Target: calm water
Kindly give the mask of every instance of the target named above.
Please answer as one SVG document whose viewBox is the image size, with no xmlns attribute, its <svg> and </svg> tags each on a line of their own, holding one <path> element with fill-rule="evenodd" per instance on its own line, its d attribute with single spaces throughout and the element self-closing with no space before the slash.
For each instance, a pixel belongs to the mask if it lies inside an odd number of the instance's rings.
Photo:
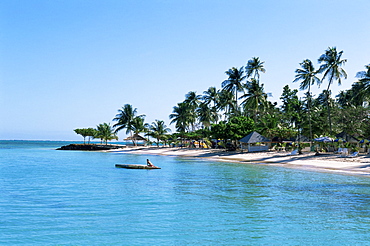
<svg viewBox="0 0 370 246">
<path fill-rule="evenodd" d="M 90 152 L 58 151 L 53 149 L 67 143 L 59 142 L 0 141 L 0 245 L 7 245 L 370 245 L 370 178 L 310 172 L 266 166 L 237 164 L 171 157 Z M 114 168 L 115 163 L 144 163 L 147 157 L 155 164 L 161 166 L 162 170 L 130 170 Z"/>
</svg>

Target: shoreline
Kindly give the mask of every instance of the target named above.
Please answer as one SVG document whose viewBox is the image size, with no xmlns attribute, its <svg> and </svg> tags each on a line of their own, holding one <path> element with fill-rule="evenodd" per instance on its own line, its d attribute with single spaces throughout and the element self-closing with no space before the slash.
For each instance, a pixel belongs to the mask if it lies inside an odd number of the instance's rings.
<svg viewBox="0 0 370 246">
<path fill-rule="evenodd" d="M 147 147 L 139 146 L 137 147 L 129 147 L 120 149 L 106 150 L 105 152 L 155 155 L 174 156 L 194 158 L 206 158 L 213 161 L 220 161 L 246 164 L 265 165 L 278 166 L 288 168 L 298 169 L 310 171 L 327 172 L 342 174 L 353 175 L 370 176 L 370 155 L 361 154 L 357 157 L 350 158 L 342 157 L 338 154 L 331 153 L 316 155 L 312 152 L 304 153 L 300 155 L 289 155 L 291 152 L 278 152 L 274 151 L 262 152 L 253 152 L 227 151 L 220 149 L 179 148 L 165 147 Z"/>
</svg>

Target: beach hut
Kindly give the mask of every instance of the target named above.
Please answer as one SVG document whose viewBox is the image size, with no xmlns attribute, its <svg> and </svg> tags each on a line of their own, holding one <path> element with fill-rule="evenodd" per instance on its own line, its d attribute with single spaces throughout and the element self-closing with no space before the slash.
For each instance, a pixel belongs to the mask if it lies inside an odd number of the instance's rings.
<svg viewBox="0 0 370 246">
<path fill-rule="evenodd" d="M 138 141 L 147 141 L 147 139 L 143 137 L 138 134 L 134 134 L 133 136 L 130 136 L 124 139 L 126 141 L 133 141 L 131 140 Z"/>
<path fill-rule="evenodd" d="M 239 141 L 243 143 L 247 143 L 248 145 L 248 152 L 267 151 L 269 146 L 265 144 L 267 143 L 272 141 L 255 131 L 240 139 Z M 264 143 L 265 145 L 250 146 L 252 145 L 250 144 L 255 144 L 256 143 Z"/>
<path fill-rule="evenodd" d="M 134 145 L 138 145 L 137 144 L 137 142 L 144 142 L 144 143 L 142 143 L 138 144 L 139 145 L 144 145 L 145 142 L 147 141 L 147 139 L 143 137 L 138 134 L 134 134 L 134 135 L 128 137 L 123 140 L 126 141 L 132 141 Z"/>
</svg>

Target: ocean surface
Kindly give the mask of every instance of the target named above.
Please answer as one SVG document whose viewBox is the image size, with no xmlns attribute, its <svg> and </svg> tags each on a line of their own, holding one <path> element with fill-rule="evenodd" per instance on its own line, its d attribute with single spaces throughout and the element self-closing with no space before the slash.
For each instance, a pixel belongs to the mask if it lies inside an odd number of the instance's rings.
<svg viewBox="0 0 370 246">
<path fill-rule="evenodd" d="M 54 150 L 69 142 L 35 141 L 0 141 L 0 245 L 272 245 L 370 245 L 370 178 L 362 177 L 305 171 L 271 166 L 217 162 L 201 159 L 99 152 L 63 151 Z M 144 164 L 147 157 L 162 170 L 131 170 L 115 168 L 116 163 Z"/>
</svg>

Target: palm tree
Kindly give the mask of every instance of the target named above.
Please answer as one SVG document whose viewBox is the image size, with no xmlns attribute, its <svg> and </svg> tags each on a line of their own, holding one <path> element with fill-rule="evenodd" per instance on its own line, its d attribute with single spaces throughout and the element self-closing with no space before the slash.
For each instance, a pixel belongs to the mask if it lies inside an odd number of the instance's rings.
<svg viewBox="0 0 370 246">
<path fill-rule="evenodd" d="M 212 102 L 213 102 L 213 107 L 214 107 L 218 104 L 219 100 L 219 94 L 216 88 L 214 87 L 209 87 L 208 90 L 203 92 L 204 94 L 202 98 L 204 102 L 208 105 Z"/>
<path fill-rule="evenodd" d="M 341 59 L 341 57 L 343 53 L 343 51 L 337 52 L 336 47 L 330 47 L 324 52 L 326 53 L 322 54 L 318 60 L 319 64 L 323 63 L 320 67 L 319 69 L 319 73 L 324 73 L 322 78 L 322 82 L 325 78 L 328 80 L 328 86 L 326 92 L 326 98 L 328 113 L 329 126 L 330 130 L 330 136 L 332 133 L 332 129 L 331 116 L 329 102 L 329 91 L 330 87 L 334 80 L 338 80 L 338 85 L 341 85 L 341 79 L 342 77 L 347 78 L 347 75 L 345 71 L 341 66 L 343 65 L 348 61 L 345 59 Z"/>
<path fill-rule="evenodd" d="M 337 96 L 336 95 L 338 104 L 343 108 L 348 107 L 356 107 L 363 106 L 365 101 L 369 99 L 370 94 L 369 96 L 368 90 L 369 91 L 368 85 L 364 82 L 360 81 L 353 83 L 351 89 L 344 91 L 340 91 L 340 92 Z"/>
<path fill-rule="evenodd" d="M 304 61 L 300 63 L 301 67 L 302 68 L 296 69 L 296 71 L 295 80 L 292 82 L 296 82 L 301 81 L 300 88 L 300 90 L 303 90 L 308 89 L 307 96 L 307 102 L 309 119 L 310 135 L 310 140 L 312 140 L 312 134 L 311 113 L 310 109 L 311 97 L 311 92 L 310 94 L 311 85 L 315 84 L 320 85 L 321 83 L 320 79 L 315 75 L 319 72 L 315 70 L 311 60 L 307 59 L 304 60 Z"/>
<path fill-rule="evenodd" d="M 337 103 L 343 108 L 350 106 L 351 106 L 351 100 L 353 96 L 353 94 L 352 90 L 348 90 L 346 91 L 340 91 L 338 95 L 336 96 L 337 100 Z"/>
<path fill-rule="evenodd" d="M 157 139 L 157 146 L 159 146 L 159 140 L 163 139 L 165 135 L 171 131 L 164 123 L 164 121 L 160 120 L 155 120 L 150 127 L 151 132 L 150 135 L 155 138 Z"/>
<path fill-rule="evenodd" d="M 133 118 L 132 123 L 132 131 L 134 134 L 134 136 L 138 135 L 143 132 L 145 132 L 144 115 L 140 115 Z M 135 146 L 137 145 L 135 137 L 132 138 L 133 143 Z"/>
<path fill-rule="evenodd" d="M 223 90 L 230 92 L 233 92 L 235 96 L 234 98 L 235 102 L 234 101 L 235 107 L 235 113 L 239 112 L 238 111 L 238 100 L 237 91 L 242 92 L 244 91 L 243 80 L 247 77 L 242 74 L 244 74 L 243 67 L 239 69 L 232 67 L 232 68 L 225 72 L 228 76 L 229 76 L 227 80 L 223 81 L 222 84 Z"/>
<path fill-rule="evenodd" d="M 257 126 L 256 124 L 256 127 L 260 133 L 269 138 L 273 138 L 274 136 L 274 132 L 279 125 L 279 118 L 277 115 L 267 112 L 259 119 Z"/>
<path fill-rule="evenodd" d="M 189 122 L 194 120 L 193 117 L 193 116 L 190 112 L 191 110 L 188 104 L 184 103 L 178 103 L 178 105 L 173 107 L 173 112 L 169 117 L 171 120 L 170 124 L 175 123 L 176 123 L 175 126 L 178 132 L 185 132 L 187 129 L 189 125 Z"/>
<path fill-rule="evenodd" d="M 204 102 L 202 103 L 201 103 L 197 109 L 197 113 L 199 118 L 199 122 L 203 124 L 203 126 L 207 128 L 210 127 L 210 126 L 212 122 L 216 122 L 218 119 L 218 115 L 215 107 L 210 107 Z"/>
<path fill-rule="evenodd" d="M 203 101 L 204 102 L 199 105 L 199 108 L 203 108 L 203 110 L 199 109 L 198 110 L 198 114 L 200 114 L 199 110 L 200 111 L 207 112 L 203 107 L 209 107 L 210 115 L 210 117 L 204 117 L 198 116 L 203 119 L 208 118 L 210 119 L 210 122 L 214 122 L 217 123 L 219 116 L 217 110 L 217 105 L 219 105 L 220 99 L 220 94 L 215 87 L 209 87 L 207 91 L 204 91 L 204 94 L 202 98 Z M 211 107 L 208 105 L 212 103 L 213 104 Z M 202 119 L 200 119 L 200 122 L 202 122 Z"/>
<path fill-rule="evenodd" d="M 244 87 L 247 89 L 247 93 L 240 97 L 240 99 L 245 98 L 245 99 L 242 103 L 243 106 L 245 111 L 251 110 L 252 112 L 253 118 L 255 122 L 257 122 L 257 118 L 260 113 L 260 108 L 263 112 L 267 104 L 267 95 L 264 91 L 263 84 L 260 85 L 256 79 L 252 78 L 250 82 Z"/>
<path fill-rule="evenodd" d="M 201 96 L 196 94 L 197 93 L 193 91 L 189 91 L 185 96 L 186 97 L 184 101 L 184 103 L 188 105 L 189 108 L 188 113 L 188 122 L 191 126 L 193 131 L 195 130 L 196 116 L 196 109 L 197 109 L 200 102 Z"/>
<path fill-rule="evenodd" d="M 319 72 L 315 70 L 311 60 L 307 59 L 304 60 L 304 61 L 300 63 L 301 67 L 302 68 L 296 69 L 295 73 L 296 73 L 294 82 L 296 82 L 301 81 L 300 88 L 300 90 L 303 90 L 308 89 L 308 92 L 310 92 L 311 85 L 315 84 L 320 85 L 321 83 L 320 79 L 315 75 Z"/>
<path fill-rule="evenodd" d="M 143 135 L 147 137 L 147 142 L 149 142 L 150 124 L 149 123 L 145 123 L 144 126 L 144 132 L 146 133 Z"/>
<path fill-rule="evenodd" d="M 96 136 L 94 137 L 99 138 L 103 141 L 105 141 L 106 146 L 107 145 L 107 141 L 113 140 L 114 139 L 118 140 L 118 138 L 112 127 L 108 123 L 98 124 L 96 131 L 97 129 Z"/>
<path fill-rule="evenodd" d="M 225 111 L 225 115 L 229 117 L 233 114 L 231 113 L 236 111 L 234 97 L 233 93 L 229 91 L 223 90 L 222 89 L 219 93 L 219 100 L 217 105 L 216 106 L 217 109 Z"/>
<path fill-rule="evenodd" d="M 356 74 L 356 77 L 359 78 L 360 78 L 358 82 L 358 83 L 362 83 L 364 87 L 363 90 L 364 95 L 369 101 L 370 95 L 370 64 L 369 64 L 364 67 L 368 70 L 364 71 L 361 71 Z"/>
<path fill-rule="evenodd" d="M 370 83 L 370 64 L 366 65 L 365 64 L 366 71 L 361 71 L 356 74 L 356 77 L 361 79 L 358 81 L 363 82 Z"/>
<path fill-rule="evenodd" d="M 246 67 L 245 65 L 245 70 L 247 78 L 251 77 L 252 74 L 254 74 L 253 78 L 259 80 L 259 72 L 265 73 L 264 62 L 261 62 L 259 58 L 260 57 L 252 57 L 252 59 L 248 61 Z"/>
<path fill-rule="evenodd" d="M 201 96 L 196 94 L 196 92 L 192 91 L 189 92 L 185 95 L 186 99 L 184 101 L 184 103 L 190 104 L 189 105 L 194 111 L 197 108 L 201 98 Z"/>
<path fill-rule="evenodd" d="M 123 129 L 126 129 L 126 134 L 130 134 L 131 138 L 132 136 L 132 132 L 136 130 L 139 126 L 140 121 L 141 120 L 136 118 L 143 118 L 146 116 L 144 115 L 136 116 L 137 112 L 137 108 L 133 109 L 132 105 L 128 104 L 125 104 L 123 108 L 118 110 L 119 113 L 116 116 L 113 120 L 114 121 L 118 121 L 117 123 L 112 126 L 115 128 L 115 133 Z M 133 139 L 133 143 L 135 144 L 135 142 Z"/>
</svg>

